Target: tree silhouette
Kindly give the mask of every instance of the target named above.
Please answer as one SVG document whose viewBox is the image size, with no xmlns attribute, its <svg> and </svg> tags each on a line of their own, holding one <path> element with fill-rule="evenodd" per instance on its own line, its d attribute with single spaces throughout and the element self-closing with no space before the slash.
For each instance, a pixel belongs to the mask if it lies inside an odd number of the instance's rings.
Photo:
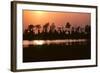
<svg viewBox="0 0 100 73">
<path fill-rule="evenodd" d="M 40 26 L 39 24 L 35 26 L 37 28 L 38 32 L 39 35 L 40 33 L 41 24 Z"/>
<path fill-rule="evenodd" d="M 80 29 L 81 29 L 79 25 L 76 29 L 76 33 L 80 33 Z"/>
<path fill-rule="evenodd" d="M 33 29 L 34 27 L 31 23 L 28 27 L 28 32 L 31 33 L 32 32 L 33 34 Z"/>
<path fill-rule="evenodd" d="M 65 26 L 66 28 L 70 28 L 71 26 L 71 25 L 68 21 Z"/>
<path fill-rule="evenodd" d="M 61 33 L 62 32 L 62 28 L 60 27 L 58 27 L 58 32 Z"/>
<path fill-rule="evenodd" d="M 67 33 L 70 34 L 70 29 L 71 25 L 68 21 L 65 26 L 66 30 Z"/>
<path fill-rule="evenodd" d="M 75 33 L 75 29 L 76 28 L 72 27 L 71 32 L 71 34 L 74 34 Z"/>
<path fill-rule="evenodd" d="M 43 26 L 43 32 L 47 32 L 49 24 L 49 22 L 47 23 Z"/>
<path fill-rule="evenodd" d="M 90 33 L 90 27 L 91 26 L 87 25 L 85 27 L 85 33 L 88 34 Z"/>
<path fill-rule="evenodd" d="M 25 30 L 23 36 L 24 36 L 23 39 L 32 40 L 34 37 L 34 29 L 33 31 L 34 27 L 31 23 L 26 30 L 25 28 Z"/>
<path fill-rule="evenodd" d="M 43 26 L 42 28 L 41 25 L 41 24 L 34 25 L 32 24 L 28 25 L 28 27 L 24 30 L 23 37 L 24 41 L 25 39 L 28 40 L 37 40 L 41 39 L 42 41 L 42 39 L 47 40 L 62 39 L 90 39 L 91 37 L 91 31 L 90 33 L 91 30 L 90 25 L 85 25 L 84 27 L 78 26 L 74 26 L 76 27 L 72 26 L 71 28 L 71 24 L 68 22 L 64 25 L 66 26 L 56 26 L 55 22 L 54 24 L 53 22 L 50 26 L 49 22 L 44 25 Z M 35 27 L 36 30 L 34 30 Z M 42 31 L 40 30 L 43 29 Z M 37 34 L 36 32 L 37 30 Z"/>
<path fill-rule="evenodd" d="M 50 32 L 54 32 L 55 31 L 55 27 L 56 27 L 54 23 L 53 22 L 50 26 Z"/>
</svg>

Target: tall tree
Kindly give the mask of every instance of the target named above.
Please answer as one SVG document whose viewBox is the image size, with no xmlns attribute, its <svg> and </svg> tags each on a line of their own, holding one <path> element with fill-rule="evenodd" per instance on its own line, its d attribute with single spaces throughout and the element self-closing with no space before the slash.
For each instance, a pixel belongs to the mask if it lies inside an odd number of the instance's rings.
<svg viewBox="0 0 100 73">
<path fill-rule="evenodd" d="M 90 33 L 90 27 L 91 26 L 87 25 L 85 27 L 85 33 L 88 34 Z"/>
<path fill-rule="evenodd" d="M 33 32 L 33 29 L 34 27 L 31 23 L 28 27 L 28 32 Z"/>
<path fill-rule="evenodd" d="M 50 22 L 46 23 L 47 24 L 43 25 L 43 32 L 47 32 L 48 31 L 49 23 Z"/>
<path fill-rule="evenodd" d="M 41 24 L 40 26 L 39 24 L 35 26 L 37 29 L 39 35 L 41 26 Z"/>
<path fill-rule="evenodd" d="M 68 21 L 65 26 L 66 30 L 67 33 L 70 34 L 70 29 L 71 25 Z"/>
<path fill-rule="evenodd" d="M 50 26 L 50 31 L 53 32 L 55 31 L 55 27 L 56 27 L 54 23 L 53 22 Z"/>
</svg>

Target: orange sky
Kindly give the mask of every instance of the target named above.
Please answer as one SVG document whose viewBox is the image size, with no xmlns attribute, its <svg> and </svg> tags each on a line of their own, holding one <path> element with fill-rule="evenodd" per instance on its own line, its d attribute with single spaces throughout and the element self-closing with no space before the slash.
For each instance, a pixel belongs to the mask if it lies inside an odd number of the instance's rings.
<svg viewBox="0 0 100 73">
<path fill-rule="evenodd" d="M 30 24 L 36 25 L 39 24 L 41 24 L 41 26 L 48 22 L 51 24 L 54 23 L 58 26 L 64 26 L 66 23 L 67 22 L 71 23 L 72 26 L 83 26 L 88 24 L 89 25 L 90 25 L 91 19 L 91 14 L 87 13 L 82 13 L 68 12 L 59 12 L 45 11 L 35 11 L 27 10 L 23 10 L 23 20 L 24 28 L 28 28 L 26 27 Z"/>
</svg>

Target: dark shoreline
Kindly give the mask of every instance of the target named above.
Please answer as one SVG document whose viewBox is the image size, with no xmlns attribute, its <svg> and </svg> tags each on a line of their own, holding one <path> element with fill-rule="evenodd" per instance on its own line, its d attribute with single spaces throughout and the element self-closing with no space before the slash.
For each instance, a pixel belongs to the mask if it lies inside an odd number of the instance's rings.
<svg viewBox="0 0 100 73">
<path fill-rule="evenodd" d="M 63 44 L 61 45 L 52 45 L 54 44 L 50 45 L 40 45 L 36 46 L 30 45 L 29 47 L 25 48 L 23 48 L 23 62 L 33 62 L 48 61 L 54 61 L 58 60 L 56 61 L 65 60 L 73 60 L 86 59 L 90 59 L 91 57 L 91 46 L 90 41 L 86 44 L 82 44 L 78 45 L 80 44 L 69 45 L 67 46 Z"/>
</svg>

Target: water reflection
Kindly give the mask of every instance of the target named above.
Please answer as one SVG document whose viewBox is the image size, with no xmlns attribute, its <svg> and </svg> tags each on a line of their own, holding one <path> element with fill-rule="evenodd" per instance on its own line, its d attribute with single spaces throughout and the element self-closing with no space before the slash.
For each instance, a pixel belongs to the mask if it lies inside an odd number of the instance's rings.
<svg viewBox="0 0 100 73">
<path fill-rule="evenodd" d="M 33 41 L 25 40 L 23 42 L 23 47 L 28 47 L 30 45 L 34 45 L 32 46 L 37 45 L 51 45 L 51 44 L 55 45 L 53 44 L 60 45 L 62 44 L 67 45 L 80 44 L 86 44 L 87 40 L 88 39 L 68 39 L 64 40 L 31 40 Z"/>
</svg>

